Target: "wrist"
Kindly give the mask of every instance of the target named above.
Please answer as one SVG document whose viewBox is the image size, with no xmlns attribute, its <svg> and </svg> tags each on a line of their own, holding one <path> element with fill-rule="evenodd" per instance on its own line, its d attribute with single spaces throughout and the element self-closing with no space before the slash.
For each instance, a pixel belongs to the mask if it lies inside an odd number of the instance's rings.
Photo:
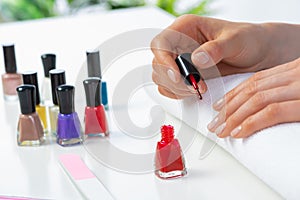
<svg viewBox="0 0 300 200">
<path fill-rule="evenodd" d="M 262 26 L 268 38 L 266 38 L 267 43 L 266 47 L 268 48 L 267 60 L 268 64 L 267 66 L 271 67 L 279 65 L 285 63 L 289 62 L 299 57 L 300 57 L 300 25 L 281 23 L 263 23 Z"/>
</svg>

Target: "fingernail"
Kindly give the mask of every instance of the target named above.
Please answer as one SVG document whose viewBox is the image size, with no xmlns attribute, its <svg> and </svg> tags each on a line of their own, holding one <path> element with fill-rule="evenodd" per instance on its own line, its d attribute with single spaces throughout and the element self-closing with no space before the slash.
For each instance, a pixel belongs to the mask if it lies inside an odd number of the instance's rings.
<svg viewBox="0 0 300 200">
<path fill-rule="evenodd" d="M 187 86 L 187 87 L 190 91 L 191 93 L 196 94 L 198 92 L 191 86 Z"/>
<path fill-rule="evenodd" d="M 208 62 L 209 60 L 209 59 L 208 55 L 204 52 L 199 52 L 195 54 L 194 57 L 194 58 L 198 64 L 204 64 Z"/>
<path fill-rule="evenodd" d="M 175 74 L 174 74 L 173 70 L 169 69 L 168 68 L 167 74 L 172 81 L 175 82 L 176 82 Z"/>
<path fill-rule="evenodd" d="M 206 91 L 206 87 L 204 82 L 200 82 L 199 86 L 198 84 L 199 88 L 199 89 L 201 93 L 205 93 Z"/>
<path fill-rule="evenodd" d="M 230 134 L 233 138 L 235 136 L 241 131 L 242 127 L 240 126 L 236 127 L 235 130 L 234 128 Z"/>
<path fill-rule="evenodd" d="M 222 108 L 225 103 L 225 102 L 224 98 L 219 99 L 217 102 L 216 101 L 213 105 L 214 109 L 218 110 Z"/>
<path fill-rule="evenodd" d="M 219 135 L 221 134 L 226 126 L 226 122 L 225 122 L 219 126 L 215 131 L 216 134 Z"/>
<path fill-rule="evenodd" d="M 210 130 L 214 129 L 219 122 L 220 118 L 218 114 L 208 125 L 207 128 Z"/>
</svg>

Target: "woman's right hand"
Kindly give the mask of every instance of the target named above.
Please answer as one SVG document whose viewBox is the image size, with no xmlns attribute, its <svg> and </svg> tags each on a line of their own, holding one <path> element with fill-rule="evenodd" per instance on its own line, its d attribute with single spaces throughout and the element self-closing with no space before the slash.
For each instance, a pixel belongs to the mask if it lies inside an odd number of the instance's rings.
<svg viewBox="0 0 300 200">
<path fill-rule="evenodd" d="M 284 29 L 276 28 L 282 26 L 290 26 L 285 24 L 261 24 L 239 23 L 204 17 L 193 15 L 185 15 L 176 19 L 174 23 L 154 38 L 151 44 L 151 47 L 154 54 L 153 65 L 153 72 L 152 76 L 154 81 L 158 86 L 159 93 L 171 98 L 182 98 L 193 95 L 194 91 L 192 87 L 188 87 L 184 84 L 175 61 L 176 56 L 182 53 L 192 53 L 192 61 L 198 70 L 203 70 L 217 65 L 219 71 L 221 75 L 226 75 L 247 72 L 254 72 L 287 62 L 297 57 L 299 50 L 295 56 L 292 52 L 289 55 L 282 53 L 294 44 L 291 42 L 283 42 L 282 39 L 287 37 L 279 33 L 283 32 L 287 35 L 288 27 L 282 27 Z M 201 93 L 205 92 L 207 88 L 204 81 L 198 83 Z"/>
</svg>

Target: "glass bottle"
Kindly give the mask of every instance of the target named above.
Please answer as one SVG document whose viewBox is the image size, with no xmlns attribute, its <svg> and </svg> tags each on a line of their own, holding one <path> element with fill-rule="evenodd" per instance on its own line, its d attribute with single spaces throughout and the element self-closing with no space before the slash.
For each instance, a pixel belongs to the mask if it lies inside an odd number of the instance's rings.
<svg viewBox="0 0 300 200">
<path fill-rule="evenodd" d="M 106 118 L 105 109 L 102 103 L 101 102 L 101 97 L 100 92 L 101 82 L 100 78 L 93 77 L 95 78 L 89 78 L 83 81 L 86 97 L 86 103 L 87 105 L 85 109 L 85 135 L 88 136 L 107 136 L 109 133 L 108 126 Z"/>
<path fill-rule="evenodd" d="M 41 58 L 44 70 L 44 77 L 42 85 L 41 94 L 41 103 L 47 107 L 52 105 L 51 88 L 51 83 L 50 78 L 49 71 L 56 68 L 56 55 L 54 54 L 44 54 L 40 56 L 42 57 Z"/>
<path fill-rule="evenodd" d="M 4 98 L 7 101 L 14 101 L 18 99 L 18 96 L 16 90 L 17 87 L 22 84 L 22 78 L 21 74 L 17 73 L 17 69 L 16 62 L 14 44 L 9 44 L 11 45 L 3 45 L 4 60 L 5 66 L 5 72 L 2 76 L 2 82 Z"/>
<path fill-rule="evenodd" d="M 54 69 L 49 71 L 50 81 L 51 79 L 52 102 L 53 104 L 49 108 L 50 133 L 51 133 L 54 135 L 56 135 L 57 127 L 57 120 L 59 112 L 58 100 L 57 98 L 56 89 L 58 86 L 66 84 L 65 71 L 66 70 L 58 69 Z"/>
<path fill-rule="evenodd" d="M 108 99 L 107 88 L 107 84 L 106 82 L 102 80 L 101 65 L 100 58 L 100 54 L 98 50 L 94 51 L 87 51 L 86 53 L 87 57 L 87 61 L 88 77 L 97 77 L 101 79 L 101 84 L 100 91 L 102 104 L 103 104 L 106 110 L 108 109 Z"/>
<path fill-rule="evenodd" d="M 79 119 L 78 115 L 75 111 L 74 102 L 74 94 L 75 90 L 74 86 L 68 85 L 61 85 L 56 88 L 58 101 L 59 105 L 59 112 L 57 122 L 57 143 L 62 146 L 68 146 L 78 144 L 82 142 L 81 128 Z"/>
<path fill-rule="evenodd" d="M 179 142 L 175 137 L 174 139 L 174 130 L 173 126 L 169 125 L 165 125 L 161 127 L 161 140 L 157 144 L 155 159 L 155 173 L 159 178 L 163 179 L 167 179 L 181 177 L 186 175 L 187 173 L 185 166 L 185 162 L 184 159 Z"/>
<path fill-rule="evenodd" d="M 42 124 L 38 114 L 36 113 L 35 90 L 35 86 L 33 85 L 29 85 L 23 84 L 25 85 L 18 86 L 16 90 L 18 94 L 20 103 L 21 113 L 19 117 L 19 120 L 17 130 L 18 130 L 17 135 L 17 139 L 18 145 L 23 146 L 39 146 L 43 141 L 43 136 L 44 136 Z"/>
<path fill-rule="evenodd" d="M 42 122 L 44 129 L 45 134 L 48 130 L 47 115 L 46 111 L 46 107 L 43 105 L 41 105 L 40 98 L 39 87 L 37 73 L 36 71 L 26 71 L 22 73 L 23 79 L 23 83 L 26 84 L 30 84 L 35 86 L 35 92 L 36 98 L 35 96 L 36 107 L 36 111 L 40 118 Z"/>
</svg>

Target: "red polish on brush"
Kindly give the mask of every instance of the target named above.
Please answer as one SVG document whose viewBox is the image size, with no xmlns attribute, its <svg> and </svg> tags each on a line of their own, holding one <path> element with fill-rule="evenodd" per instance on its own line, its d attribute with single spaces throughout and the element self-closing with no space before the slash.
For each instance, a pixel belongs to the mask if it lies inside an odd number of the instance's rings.
<svg viewBox="0 0 300 200">
<path fill-rule="evenodd" d="M 101 82 L 100 78 L 92 77 L 94 78 L 89 78 L 83 81 L 83 84 L 85 89 L 86 97 L 86 101 L 87 105 L 85 109 L 85 135 L 90 136 L 107 136 L 109 133 L 108 126 L 106 118 L 105 110 L 104 106 L 101 102 L 101 98 L 100 93 Z"/>
<path fill-rule="evenodd" d="M 187 174 L 186 168 L 185 167 L 185 163 L 179 142 L 175 137 L 174 139 L 174 130 L 173 126 L 169 125 L 165 125 L 161 127 L 161 139 L 157 144 L 157 146 L 155 158 L 155 173 L 159 178 L 163 179 L 167 179 L 181 177 Z"/>
<path fill-rule="evenodd" d="M 193 64 L 191 60 L 191 53 L 185 53 L 180 55 L 175 59 L 175 61 L 176 63 L 180 71 L 180 72 L 184 79 L 186 84 L 188 85 L 192 85 L 193 87 L 197 92 L 200 100 L 202 100 L 202 97 L 197 84 L 201 79 L 201 75 L 200 74 L 197 70 Z"/>
<path fill-rule="evenodd" d="M 197 92 L 200 100 L 202 100 L 202 98 L 201 94 L 199 90 L 199 88 L 195 79 L 193 75 L 191 73 L 188 77 L 190 81 L 191 82 L 193 87 Z"/>
</svg>

